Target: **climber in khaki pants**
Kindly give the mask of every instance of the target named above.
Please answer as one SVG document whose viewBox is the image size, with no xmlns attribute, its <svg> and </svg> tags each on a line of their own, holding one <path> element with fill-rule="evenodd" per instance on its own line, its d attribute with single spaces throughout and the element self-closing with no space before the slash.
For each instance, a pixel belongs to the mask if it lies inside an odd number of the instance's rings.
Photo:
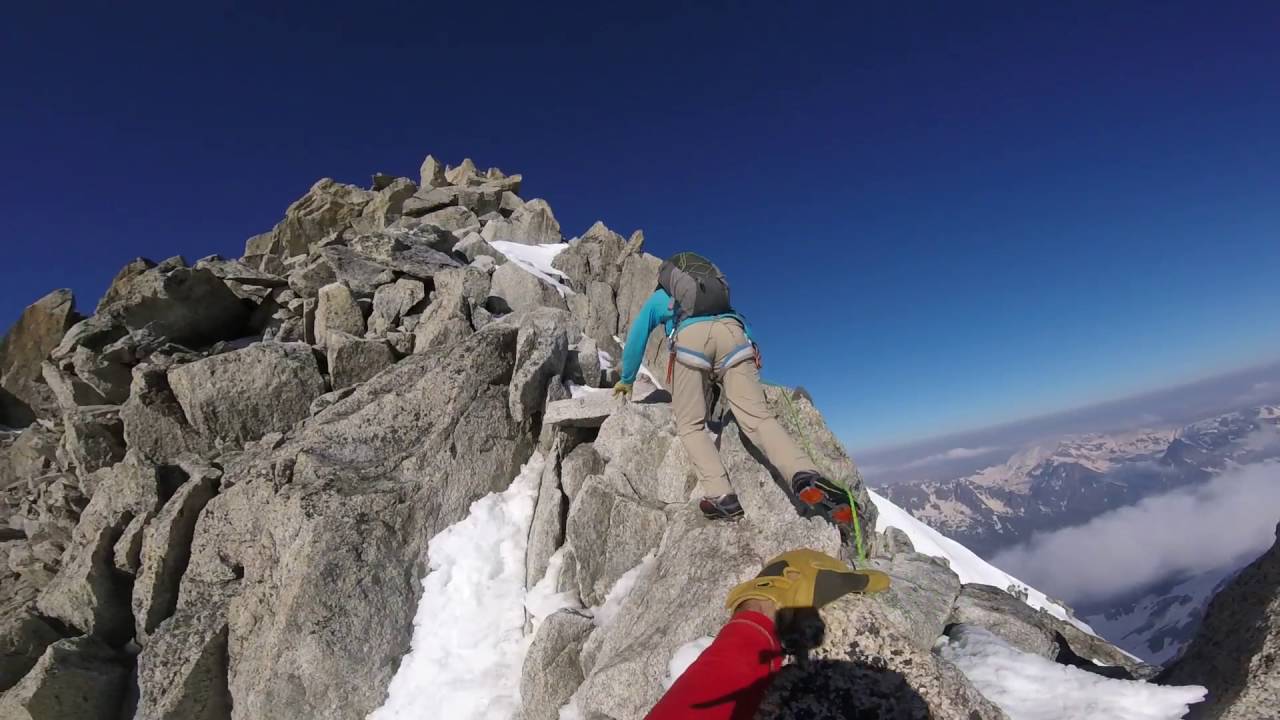
<svg viewBox="0 0 1280 720">
<path fill-rule="evenodd" d="M 718 382 L 737 422 L 750 440 L 790 483 L 797 497 L 833 522 L 844 525 L 853 520 L 844 489 L 822 477 L 814 465 L 780 425 L 767 402 L 759 376 L 760 356 L 743 318 L 728 304 L 728 285 L 720 271 L 708 261 L 692 253 L 682 253 L 663 263 L 658 286 L 632 322 L 624 349 L 621 380 L 615 386 L 615 393 L 629 396 L 651 331 L 660 325 L 665 327 L 669 351 L 666 370 L 677 430 L 700 481 L 702 512 L 710 519 L 732 519 L 744 514 L 712 438 L 705 432 L 710 384 Z"/>
</svg>

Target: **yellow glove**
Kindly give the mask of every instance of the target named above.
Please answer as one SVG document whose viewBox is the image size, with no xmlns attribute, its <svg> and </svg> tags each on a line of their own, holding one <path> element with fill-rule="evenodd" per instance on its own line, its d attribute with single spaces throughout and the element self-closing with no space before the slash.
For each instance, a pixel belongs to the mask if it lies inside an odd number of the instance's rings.
<svg viewBox="0 0 1280 720">
<path fill-rule="evenodd" d="M 784 553 L 768 562 L 757 577 L 735 587 L 728 596 L 726 607 L 731 610 L 746 600 L 753 599 L 773 602 L 779 609 L 820 607 L 846 594 L 854 592 L 868 593 L 886 591 L 890 585 L 890 576 L 875 570 L 854 570 L 835 558 L 811 549 L 799 549 Z"/>
<path fill-rule="evenodd" d="M 615 397 L 620 396 L 630 398 L 632 394 L 633 384 L 620 381 L 613 386 L 613 394 Z"/>
</svg>

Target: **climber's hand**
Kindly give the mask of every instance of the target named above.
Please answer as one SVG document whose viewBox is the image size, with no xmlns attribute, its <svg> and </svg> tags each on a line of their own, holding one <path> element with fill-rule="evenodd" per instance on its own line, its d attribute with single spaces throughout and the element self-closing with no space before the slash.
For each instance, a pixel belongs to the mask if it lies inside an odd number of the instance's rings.
<svg viewBox="0 0 1280 720">
<path fill-rule="evenodd" d="M 629 399 L 631 397 L 633 389 L 633 384 L 620 381 L 613 386 L 613 395 L 616 397 L 621 396 Z"/>
<path fill-rule="evenodd" d="M 835 558 L 811 549 L 798 549 L 782 554 L 768 562 L 757 577 L 739 585 L 730 592 L 726 605 L 731 610 L 748 600 L 762 600 L 774 603 L 779 609 L 812 607 L 818 608 L 844 595 L 855 592 L 867 593 L 884 591 L 889 588 L 890 580 L 884 573 L 874 570 L 854 570 Z"/>
</svg>

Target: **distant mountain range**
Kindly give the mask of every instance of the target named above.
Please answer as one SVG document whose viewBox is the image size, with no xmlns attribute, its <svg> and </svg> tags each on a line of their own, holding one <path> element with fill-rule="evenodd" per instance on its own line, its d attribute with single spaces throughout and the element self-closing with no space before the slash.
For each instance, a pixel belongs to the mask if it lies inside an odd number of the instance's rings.
<svg viewBox="0 0 1280 720">
<path fill-rule="evenodd" d="M 1018 452 L 1005 462 L 962 477 L 886 486 L 880 492 L 910 513 L 985 557 L 1029 539 L 1032 534 L 1083 523 L 1106 511 L 1133 504 L 1142 498 L 1201 482 L 1229 467 L 1280 457 L 1280 406 L 1268 405 L 1216 416 L 1173 430 L 1150 430 L 1076 436 Z"/>
<path fill-rule="evenodd" d="M 1220 415 L 1177 428 L 1075 436 L 1020 451 L 1005 462 L 958 478 L 890 485 L 879 491 L 916 517 L 987 558 L 1028 540 L 1036 533 L 1082 524 L 1104 513 L 1174 489 L 1201 484 L 1227 469 L 1280 458 L 1280 406 L 1266 405 Z M 1209 601 L 1239 568 L 1222 568 L 1191 577 L 1175 577 L 1126 595 L 1075 608 L 1080 616 L 1111 641 L 1157 665 L 1172 660 L 1195 633 Z"/>
</svg>

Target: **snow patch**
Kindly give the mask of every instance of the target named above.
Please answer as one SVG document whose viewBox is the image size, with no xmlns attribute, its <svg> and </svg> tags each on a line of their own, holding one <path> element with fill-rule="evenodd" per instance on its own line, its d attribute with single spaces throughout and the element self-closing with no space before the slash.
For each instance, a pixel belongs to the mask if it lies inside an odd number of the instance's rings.
<svg viewBox="0 0 1280 720">
<path fill-rule="evenodd" d="M 529 635 L 530 642 L 543 620 L 561 609 L 579 609 L 581 604 L 574 591 L 556 592 L 556 587 L 563 567 L 565 552 L 568 546 L 562 546 L 550 557 L 545 575 L 530 589 L 523 602 L 532 622 L 533 630 Z"/>
<path fill-rule="evenodd" d="M 983 628 L 966 626 L 954 637 L 940 640 L 938 650 L 942 657 L 957 666 L 983 695 L 1002 708 L 1012 720 L 1093 720 L 1098 717 L 1113 720 L 1176 720 L 1185 716 L 1190 705 L 1202 701 L 1208 690 L 1199 686 L 1163 686 L 1137 681 L 1111 679 L 1014 649 Z"/>
<path fill-rule="evenodd" d="M 569 247 L 568 243 L 538 245 L 528 245 L 507 241 L 493 241 L 491 245 L 519 267 L 556 288 L 562 298 L 576 293 L 567 285 L 568 277 L 562 272 L 552 267 L 552 262 L 558 254 Z"/>
<path fill-rule="evenodd" d="M 526 595 L 525 586 L 527 540 L 545 459 L 536 452 L 506 491 L 485 496 L 471 505 L 469 515 L 431 538 L 428 548 L 429 572 L 422 581 L 423 591 L 416 614 L 410 652 L 405 656 L 388 689 L 388 697 L 383 706 L 369 715 L 368 720 L 415 720 L 426 717 L 446 717 L 457 720 L 514 717 L 520 707 L 519 685 L 527 641 L 524 635 Z"/>
<path fill-rule="evenodd" d="M 963 584 L 979 583 L 1004 589 L 1015 586 L 1026 591 L 1025 603 L 1032 607 L 1043 610 L 1064 621 L 1069 622 L 1085 632 L 1097 635 L 1090 626 L 1074 617 L 1061 605 L 1050 600 L 1048 596 L 987 562 L 963 545 L 943 535 L 914 517 L 887 499 L 868 489 L 869 495 L 879 511 L 878 528 L 895 527 L 907 534 L 917 552 L 947 560 Z"/>
<path fill-rule="evenodd" d="M 668 666 L 668 674 L 663 681 L 663 689 L 670 689 L 679 678 L 713 642 L 714 638 L 707 636 L 703 636 L 682 645 L 675 650 Z"/>
</svg>

